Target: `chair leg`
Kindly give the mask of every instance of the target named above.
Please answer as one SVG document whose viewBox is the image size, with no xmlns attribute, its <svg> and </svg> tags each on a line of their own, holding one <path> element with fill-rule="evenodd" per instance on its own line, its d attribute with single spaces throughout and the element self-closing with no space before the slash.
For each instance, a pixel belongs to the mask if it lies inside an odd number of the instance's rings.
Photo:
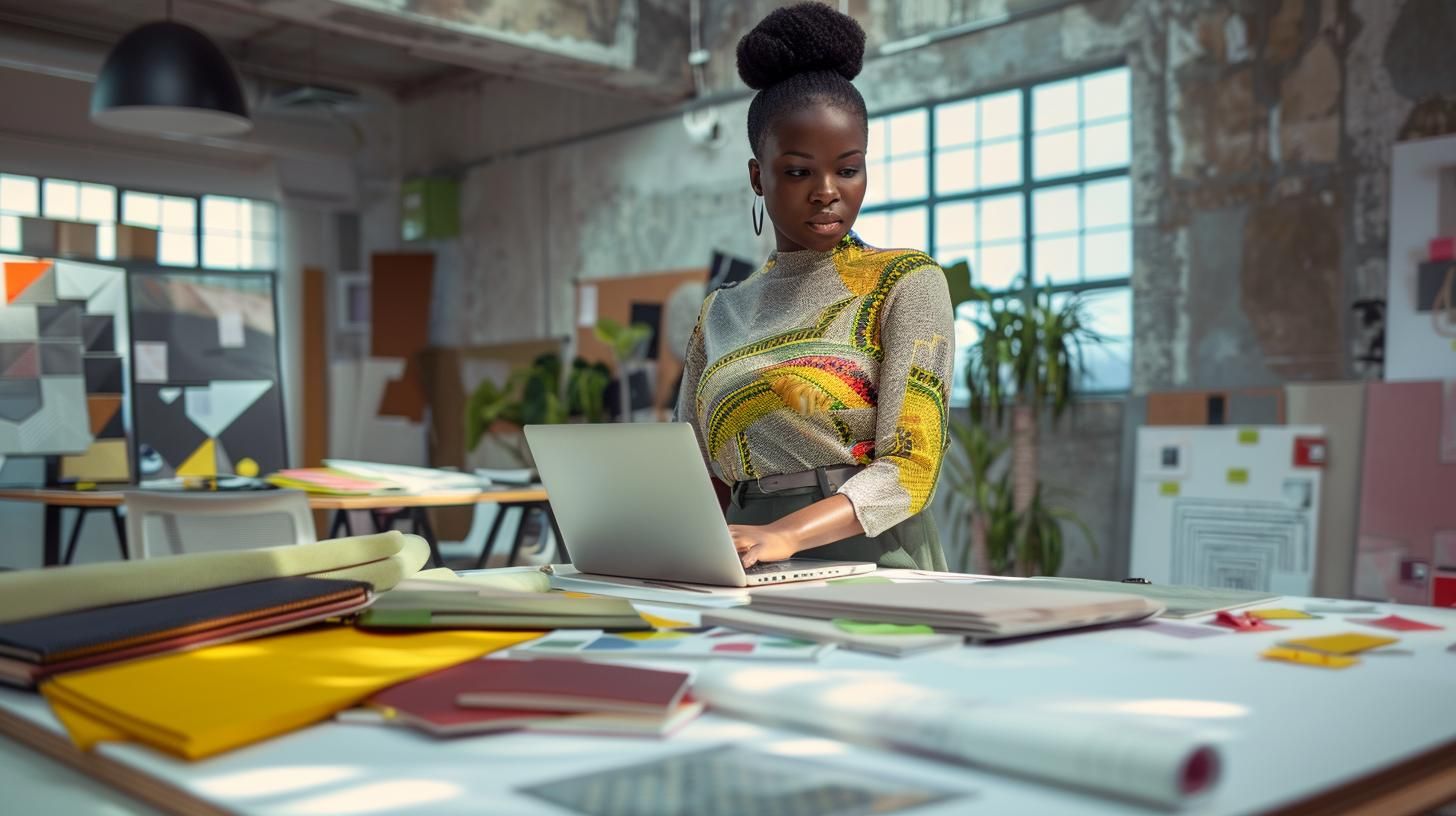
<svg viewBox="0 0 1456 816">
<path fill-rule="evenodd" d="M 129 543 L 127 537 L 125 525 L 121 513 L 121 508 L 117 507 L 113 507 L 110 511 L 114 525 L 118 546 L 123 560 L 130 560 Z"/>
<path fill-rule="evenodd" d="M 62 560 L 62 565 L 71 565 L 84 523 L 91 508 L 86 507 L 77 507 L 77 516 L 69 536 L 67 548 Z"/>
</svg>

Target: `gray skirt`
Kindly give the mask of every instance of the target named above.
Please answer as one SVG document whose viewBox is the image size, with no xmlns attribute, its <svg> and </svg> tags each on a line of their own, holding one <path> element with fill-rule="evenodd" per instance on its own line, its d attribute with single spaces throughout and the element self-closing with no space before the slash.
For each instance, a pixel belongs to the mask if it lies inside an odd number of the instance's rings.
<svg viewBox="0 0 1456 816">
<path fill-rule="evenodd" d="M 860 535 L 801 552 L 798 557 L 829 560 L 868 561 L 877 563 L 880 567 L 946 571 L 947 564 L 935 523 L 928 508 L 875 537 Z M 727 520 L 729 524 L 766 525 L 810 505 L 824 497 L 819 487 L 792 488 L 772 493 L 761 493 L 749 483 L 740 483 L 733 492 L 732 502 L 727 509 Z"/>
</svg>

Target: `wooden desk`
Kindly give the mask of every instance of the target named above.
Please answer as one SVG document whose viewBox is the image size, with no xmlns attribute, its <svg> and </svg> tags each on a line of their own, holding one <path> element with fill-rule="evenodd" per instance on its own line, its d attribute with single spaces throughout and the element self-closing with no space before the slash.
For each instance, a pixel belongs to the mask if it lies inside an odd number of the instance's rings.
<svg viewBox="0 0 1456 816">
<path fill-rule="evenodd" d="M 429 543 L 435 565 L 443 565 L 438 549 L 438 542 L 425 510 L 429 508 L 494 503 L 502 506 L 486 542 L 493 541 L 508 508 L 542 509 L 555 530 L 555 519 L 545 490 L 538 487 L 523 487 L 413 494 L 383 494 L 363 496 L 340 496 L 308 495 L 311 509 L 335 512 L 329 538 L 355 534 L 347 512 L 353 510 L 379 511 L 401 509 L 420 535 Z M 125 529 L 118 509 L 124 505 L 124 489 L 87 491 L 36 488 L 32 489 L 0 489 L 0 500 L 44 504 L 45 510 L 43 565 L 49 566 L 71 563 L 86 516 L 91 512 L 105 510 L 112 516 L 122 557 L 126 558 Z M 61 547 L 62 510 L 75 508 L 80 512 L 70 532 L 68 545 L 63 553 Z M 395 519 L 377 512 L 371 512 L 376 532 L 392 525 Z M 512 547 L 512 559 L 519 544 L 519 538 Z M 556 530 L 557 545 L 565 549 Z"/>
<path fill-rule="evenodd" d="M 1443 631 L 1395 633 L 1412 654 L 1362 657 L 1362 664 L 1337 672 L 1258 659 L 1259 652 L 1286 638 L 1368 629 L 1333 614 L 1318 620 L 1282 621 L 1286 630 L 1181 640 L 1136 627 L 1121 627 L 992 646 L 972 646 L 897 659 L 839 650 L 826 654 L 814 667 L 836 673 L 867 673 L 989 704 L 1063 711 L 1068 717 L 1107 716 L 1109 725 L 1153 717 L 1207 732 L 1223 749 L 1224 779 L 1211 795 L 1175 812 L 1180 816 L 1220 816 L 1255 813 L 1388 816 L 1424 814 L 1456 797 L 1456 657 L 1445 649 L 1456 639 L 1456 611 L 1381 604 L 1377 616 L 1394 613 L 1447 627 Z M 954 791 L 965 796 L 908 811 L 916 816 L 957 816 L 970 813 L 1082 816 L 1169 816 L 1169 811 L 991 771 L 745 721 L 710 712 L 666 740 L 514 733 L 434 740 L 400 728 L 327 722 L 197 763 L 184 762 L 137 745 L 107 743 L 86 754 L 72 747 L 42 697 L 0 687 L 0 733 L 16 740 L 9 750 L 48 755 L 153 806 L 190 813 L 290 816 L 306 813 L 475 814 L 552 815 L 566 811 L 520 792 L 522 787 L 730 743 L 767 753 Z M 30 812 L 64 812 L 49 802 L 74 801 L 75 791 L 46 792 L 46 777 L 37 775 L 6 792 L 7 802 L 35 802 Z M 649 605 L 646 610 L 691 622 L 693 611 Z M 739 664 L 789 674 L 805 663 Z M 1265 606 L 1299 608 L 1307 599 L 1287 598 Z M 657 664 L 695 671 L 703 663 Z M 5 761 L 6 741 L 0 737 L 0 764 Z"/>
</svg>

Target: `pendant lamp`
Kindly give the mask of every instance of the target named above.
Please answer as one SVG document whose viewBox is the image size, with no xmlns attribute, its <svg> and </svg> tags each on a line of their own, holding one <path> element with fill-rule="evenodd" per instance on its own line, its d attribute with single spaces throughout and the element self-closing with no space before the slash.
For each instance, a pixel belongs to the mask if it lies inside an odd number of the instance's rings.
<svg viewBox="0 0 1456 816">
<path fill-rule="evenodd" d="M 170 19 L 170 2 L 168 20 L 145 24 L 125 35 L 109 53 L 94 85 L 91 103 L 91 119 L 98 125 L 112 129 L 136 132 L 218 136 L 242 134 L 252 128 L 240 82 L 227 58 L 208 37 L 196 29 Z"/>
</svg>

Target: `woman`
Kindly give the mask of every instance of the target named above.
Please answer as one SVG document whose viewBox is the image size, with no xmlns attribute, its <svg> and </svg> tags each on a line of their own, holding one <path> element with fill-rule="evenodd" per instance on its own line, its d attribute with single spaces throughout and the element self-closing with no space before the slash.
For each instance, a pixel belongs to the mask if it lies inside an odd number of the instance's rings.
<svg viewBox="0 0 1456 816">
<path fill-rule="evenodd" d="M 952 369 L 953 319 L 945 275 L 923 252 L 869 248 L 850 231 L 864 198 L 867 116 L 864 101 L 850 81 L 861 69 L 865 33 L 854 20 L 820 3 L 804 3 L 774 11 L 738 43 L 739 76 L 757 92 L 748 112 L 749 180 L 755 193 L 754 226 L 760 231 L 765 209 L 778 247 L 759 271 L 740 284 L 713 292 L 705 301 L 689 345 L 677 414 L 692 423 L 712 471 L 734 489 L 727 519 L 744 566 L 793 557 L 872 561 L 883 566 L 943 570 L 946 563 L 928 507 L 947 442 L 948 382 Z"/>
</svg>

